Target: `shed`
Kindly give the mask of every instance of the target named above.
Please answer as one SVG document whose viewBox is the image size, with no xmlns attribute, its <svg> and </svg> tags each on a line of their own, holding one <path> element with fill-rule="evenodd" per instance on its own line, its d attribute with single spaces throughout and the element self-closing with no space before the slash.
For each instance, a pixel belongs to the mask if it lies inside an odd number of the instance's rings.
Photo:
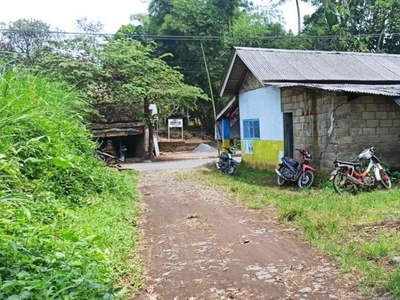
<svg viewBox="0 0 400 300">
<path fill-rule="evenodd" d="M 126 148 L 126 158 L 142 158 L 145 150 L 145 124 L 139 120 L 138 112 L 143 110 L 142 104 L 130 103 L 121 103 L 119 104 L 99 104 L 95 106 L 95 110 L 99 113 L 92 118 L 91 130 L 93 135 L 99 141 L 101 149 L 105 147 L 107 141 L 110 139 L 118 156 L 123 144 Z"/>
</svg>

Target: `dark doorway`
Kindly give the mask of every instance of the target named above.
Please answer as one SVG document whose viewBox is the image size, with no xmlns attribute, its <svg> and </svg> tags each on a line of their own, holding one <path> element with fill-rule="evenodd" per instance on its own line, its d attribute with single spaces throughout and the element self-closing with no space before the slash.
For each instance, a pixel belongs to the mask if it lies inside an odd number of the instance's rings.
<svg viewBox="0 0 400 300">
<path fill-rule="evenodd" d="M 100 145 L 101 143 L 100 149 L 104 149 L 106 144 L 108 140 L 110 140 L 115 150 L 114 156 L 115 155 L 120 158 L 121 154 L 121 148 L 123 144 L 126 149 L 125 158 L 136 158 L 143 157 L 144 151 L 144 134 L 136 134 L 138 135 L 117 136 L 100 138 Z"/>
<path fill-rule="evenodd" d="M 293 114 L 291 113 L 285 113 L 283 114 L 284 132 L 284 155 L 286 156 L 293 157 L 294 146 L 293 133 Z"/>
</svg>

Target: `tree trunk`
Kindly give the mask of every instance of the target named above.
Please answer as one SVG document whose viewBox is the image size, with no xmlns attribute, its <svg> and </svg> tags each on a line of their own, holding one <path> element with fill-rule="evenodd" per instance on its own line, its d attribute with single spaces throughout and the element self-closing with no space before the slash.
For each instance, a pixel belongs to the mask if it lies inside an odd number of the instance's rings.
<svg viewBox="0 0 400 300">
<path fill-rule="evenodd" d="M 151 120 L 149 124 L 149 151 L 148 155 L 149 159 L 153 159 L 155 157 L 154 154 L 154 124 L 152 120 Z"/>
<path fill-rule="evenodd" d="M 300 34 L 301 28 L 301 18 L 300 11 L 299 0 L 296 0 L 297 13 L 298 23 L 298 33 L 296 34 Z"/>
<path fill-rule="evenodd" d="M 148 128 L 149 132 L 148 149 L 147 153 L 145 153 L 145 158 L 148 159 L 153 159 L 154 157 L 154 145 L 153 141 L 154 131 L 154 125 L 152 116 L 152 112 L 149 108 L 149 103 L 148 105 L 147 101 L 144 101 L 144 110 L 146 121 L 146 125 Z"/>
</svg>

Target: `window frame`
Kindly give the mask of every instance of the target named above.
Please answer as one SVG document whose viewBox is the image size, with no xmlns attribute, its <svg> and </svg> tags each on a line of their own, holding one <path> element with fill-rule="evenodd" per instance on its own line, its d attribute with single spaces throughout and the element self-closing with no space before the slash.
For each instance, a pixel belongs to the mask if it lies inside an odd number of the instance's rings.
<svg viewBox="0 0 400 300">
<path fill-rule="evenodd" d="M 251 119 L 243 119 L 243 139 L 246 140 L 260 140 L 261 137 L 260 122 L 259 118 L 255 118 Z M 250 124 L 251 123 L 253 123 L 253 136 L 251 136 L 251 129 L 248 130 L 249 136 L 246 136 L 246 127 L 251 125 Z M 256 121 L 258 124 L 258 137 L 255 136 L 254 124 Z M 246 126 L 245 124 L 249 124 L 249 125 Z"/>
</svg>

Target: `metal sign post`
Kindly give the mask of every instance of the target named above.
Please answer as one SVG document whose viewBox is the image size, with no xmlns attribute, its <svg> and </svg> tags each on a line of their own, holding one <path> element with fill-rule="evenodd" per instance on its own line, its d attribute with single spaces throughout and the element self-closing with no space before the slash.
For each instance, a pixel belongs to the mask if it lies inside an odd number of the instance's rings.
<svg viewBox="0 0 400 300">
<path fill-rule="evenodd" d="M 170 139 L 170 128 L 181 128 L 181 132 L 182 140 L 184 139 L 183 136 L 183 119 L 168 119 L 168 142 Z"/>
</svg>

